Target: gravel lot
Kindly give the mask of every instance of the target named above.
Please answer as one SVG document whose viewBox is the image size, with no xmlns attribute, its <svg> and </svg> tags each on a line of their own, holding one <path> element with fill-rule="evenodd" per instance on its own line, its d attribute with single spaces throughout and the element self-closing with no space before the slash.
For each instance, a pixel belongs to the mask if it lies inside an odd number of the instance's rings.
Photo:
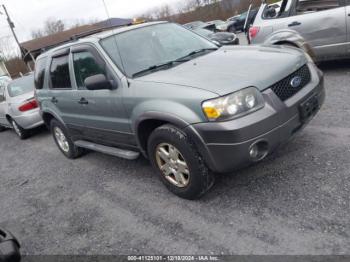
<svg viewBox="0 0 350 262">
<path fill-rule="evenodd" d="M 56 147 L 48 131 L 40 129 L 31 139 L 21 142 L 11 130 L 0 134 L 0 226 L 12 230 L 21 240 L 24 254 L 209 254 L 349 254 L 350 246 L 350 193 L 350 85 L 350 62 L 323 64 L 326 76 L 327 100 L 320 113 L 303 132 L 299 133 L 295 139 L 260 164 L 230 175 L 218 175 L 215 187 L 202 199 L 194 202 L 182 200 L 169 193 L 157 178 L 146 160 L 142 159 L 132 162 L 92 152 L 75 161 L 67 160 Z"/>
</svg>

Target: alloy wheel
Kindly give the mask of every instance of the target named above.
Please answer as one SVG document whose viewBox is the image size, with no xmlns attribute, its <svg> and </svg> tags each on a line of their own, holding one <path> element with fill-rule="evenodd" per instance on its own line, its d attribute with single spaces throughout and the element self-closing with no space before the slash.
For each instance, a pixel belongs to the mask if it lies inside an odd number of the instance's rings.
<svg viewBox="0 0 350 262">
<path fill-rule="evenodd" d="M 22 133 L 20 129 L 20 128 L 14 120 L 12 120 L 12 125 L 14 129 L 14 130 L 19 137 L 23 136 L 22 135 Z"/>
<path fill-rule="evenodd" d="M 54 130 L 54 135 L 57 142 L 59 146 L 64 152 L 68 153 L 69 151 L 69 144 L 66 138 L 66 137 L 63 132 L 59 127 L 55 127 Z"/>
<path fill-rule="evenodd" d="M 177 148 L 170 144 L 166 143 L 161 143 L 163 144 L 158 145 L 156 149 L 156 160 L 158 167 L 167 180 L 172 184 L 178 187 L 182 188 L 186 187 L 189 183 L 190 179 L 190 172 L 187 164 L 182 154 Z"/>
</svg>

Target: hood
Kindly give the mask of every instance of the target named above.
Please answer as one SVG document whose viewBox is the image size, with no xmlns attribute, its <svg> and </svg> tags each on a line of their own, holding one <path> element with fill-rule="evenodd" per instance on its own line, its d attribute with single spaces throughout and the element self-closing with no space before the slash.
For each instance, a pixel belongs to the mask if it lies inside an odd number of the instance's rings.
<svg viewBox="0 0 350 262">
<path fill-rule="evenodd" d="M 262 91 L 291 74 L 307 62 L 305 55 L 300 51 L 291 48 L 278 46 L 274 47 L 256 46 L 240 46 L 238 47 L 223 47 L 215 51 L 169 69 L 155 72 L 135 79 L 135 81 L 162 83 L 185 86 L 206 90 L 221 95 L 225 95 L 253 85 Z"/>
</svg>

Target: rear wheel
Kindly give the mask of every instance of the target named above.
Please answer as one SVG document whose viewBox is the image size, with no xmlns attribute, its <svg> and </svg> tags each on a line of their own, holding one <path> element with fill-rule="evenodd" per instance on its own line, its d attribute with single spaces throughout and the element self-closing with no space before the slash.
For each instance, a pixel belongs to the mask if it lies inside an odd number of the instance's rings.
<svg viewBox="0 0 350 262">
<path fill-rule="evenodd" d="M 29 137 L 29 131 L 24 129 L 18 124 L 17 124 L 15 120 L 11 119 L 11 123 L 13 128 L 15 132 L 18 136 L 21 140 L 25 139 Z"/>
<path fill-rule="evenodd" d="M 73 142 L 70 138 L 66 129 L 63 124 L 62 124 L 58 121 L 54 119 L 53 119 L 50 124 L 51 133 L 52 133 L 56 144 L 60 150 L 66 157 L 70 159 L 74 159 L 82 155 L 83 153 L 83 149 L 76 146 L 75 146 Z"/>
<path fill-rule="evenodd" d="M 214 177 L 207 167 L 194 145 L 181 130 L 171 125 L 165 125 L 154 130 L 149 139 L 148 144 L 148 154 L 153 166 L 158 172 L 162 181 L 168 189 L 179 197 L 192 200 L 198 198 L 208 191 L 214 183 Z"/>
</svg>

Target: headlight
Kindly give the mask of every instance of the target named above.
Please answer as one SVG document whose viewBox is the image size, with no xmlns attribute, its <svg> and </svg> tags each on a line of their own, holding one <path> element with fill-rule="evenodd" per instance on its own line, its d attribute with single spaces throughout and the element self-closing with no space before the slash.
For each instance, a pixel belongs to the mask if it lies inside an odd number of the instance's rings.
<svg viewBox="0 0 350 262">
<path fill-rule="evenodd" d="M 226 96 L 210 100 L 203 102 L 202 106 L 204 113 L 207 117 L 209 121 L 222 121 L 230 119 L 237 118 L 263 108 L 265 103 L 261 92 L 254 87 L 251 87 L 244 89 Z"/>
</svg>

